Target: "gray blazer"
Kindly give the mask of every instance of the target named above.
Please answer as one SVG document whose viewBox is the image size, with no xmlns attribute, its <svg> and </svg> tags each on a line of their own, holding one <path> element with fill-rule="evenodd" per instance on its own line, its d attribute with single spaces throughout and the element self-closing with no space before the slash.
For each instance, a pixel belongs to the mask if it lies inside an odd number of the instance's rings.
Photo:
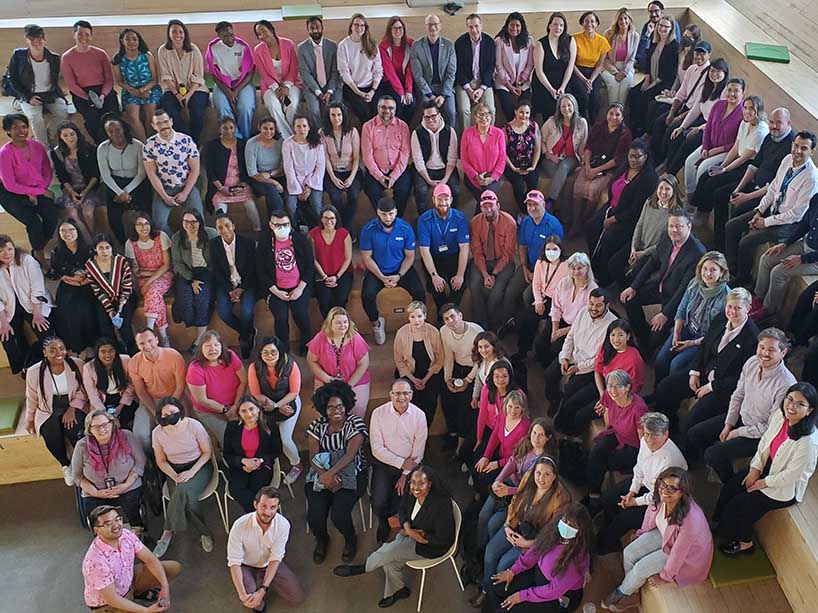
<svg viewBox="0 0 818 613">
<path fill-rule="evenodd" d="M 300 75 L 305 90 L 313 94 L 320 89 L 322 94 L 330 90 L 337 92 L 341 92 L 341 83 L 337 65 L 337 43 L 326 38 L 322 38 L 322 46 L 327 82 L 323 88 L 318 85 L 316 78 L 316 64 L 312 41 L 309 37 L 297 45 L 297 56 Z"/>
<path fill-rule="evenodd" d="M 410 54 L 412 72 L 416 87 L 422 96 L 426 97 L 434 93 L 431 87 L 431 82 L 433 77 L 432 58 L 428 38 L 424 36 L 414 42 Z M 454 87 L 456 72 L 456 56 L 453 41 L 440 36 L 439 65 L 439 70 L 442 86 L 440 94 L 446 97 L 454 95 Z"/>
</svg>

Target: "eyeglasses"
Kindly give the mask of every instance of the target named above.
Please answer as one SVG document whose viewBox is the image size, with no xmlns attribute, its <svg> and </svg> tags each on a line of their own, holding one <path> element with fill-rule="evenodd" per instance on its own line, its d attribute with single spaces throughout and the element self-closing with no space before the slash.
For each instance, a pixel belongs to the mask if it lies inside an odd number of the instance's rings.
<svg viewBox="0 0 818 613">
<path fill-rule="evenodd" d="M 272 223 L 273 229 L 279 229 L 290 228 L 291 224 L 289 222 L 285 222 L 283 223 Z"/>
<path fill-rule="evenodd" d="M 491 113 L 489 112 L 483 112 L 476 114 L 477 117 L 484 118 L 489 118 L 491 117 Z"/>
<path fill-rule="evenodd" d="M 657 480 L 658 489 L 672 495 L 680 491 L 681 488 L 671 485 L 667 483 L 661 479 Z"/>
<path fill-rule="evenodd" d="M 111 421 L 105 421 L 107 422 L 96 424 L 94 424 L 90 426 L 90 430 L 93 430 L 98 431 L 107 429 L 112 428 L 112 424 L 113 425 Z"/>
<path fill-rule="evenodd" d="M 117 524 L 122 525 L 124 521 L 122 516 L 118 516 L 112 520 L 108 520 L 96 526 L 108 529 Z"/>
<path fill-rule="evenodd" d="M 786 403 L 799 409 L 800 410 L 806 410 L 810 407 L 809 403 L 801 401 L 797 401 L 790 396 L 785 396 L 785 403 Z"/>
<path fill-rule="evenodd" d="M 434 114 L 424 115 L 423 116 L 423 120 L 432 120 L 440 116 L 440 113 L 432 113 Z"/>
<path fill-rule="evenodd" d="M 271 357 L 276 356 L 280 353 L 276 350 L 262 350 L 261 352 L 261 356 L 266 357 Z"/>
<path fill-rule="evenodd" d="M 183 219 L 183 225 L 187 225 L 189 226 L 196 225 L 200 222 L 199 221 L 195 219 Z"/>
<path fill-rule="evenodd" d="M 629 160 L 636 160 L 640 159 L 646 155 L 646 154 L 639 152 L 641 153 L 629 153 L 627 157 L 628 157 Z"/>
<path fill-rule="evenodd" d="M 336 217 L 334 216 L 325 216 L 321 217 L 322 221 L 336 221 Z"/>
<path fill-rule="evenodd" d="M 620 390 L 624 389 L 628 386 L 627 385 L 615 383 L 616 384 L 608 384 L 607 383 L 606 388 L 610 390 Z"/>
<path fill-rule="evenodd" d="M 411 396 L 413 392 L 409 391 L 390 391 L 390 395 L 401 396 Z"/>
<path fill-rule="evenodd" d="M 327 405 L 326 409 L 327 413 L 331 413 L 330 412 L 334 413 L 345 412 L 346 408 L 343 404 L 334 404 L 330 405 Z"/>
</svg>

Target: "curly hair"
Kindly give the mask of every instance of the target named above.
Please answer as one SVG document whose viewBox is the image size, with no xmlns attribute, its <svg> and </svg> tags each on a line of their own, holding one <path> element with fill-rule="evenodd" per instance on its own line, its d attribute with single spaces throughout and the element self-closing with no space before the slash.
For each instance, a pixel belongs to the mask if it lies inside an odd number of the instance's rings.
<svg viewBox="0 0 818 613">
<path fill-rule="evenodd" d="M 356 399 L 356 394 L 349 384 L 340 380 L 332 380 L 315 391 L 312 397 L 312 400 L 315 410 L 324 417 L 327 417 L 327 406 L 331 398 L 336 397 L 340 399 L 348 414 L 352 410 L 355 405 Z"/>
</svg>

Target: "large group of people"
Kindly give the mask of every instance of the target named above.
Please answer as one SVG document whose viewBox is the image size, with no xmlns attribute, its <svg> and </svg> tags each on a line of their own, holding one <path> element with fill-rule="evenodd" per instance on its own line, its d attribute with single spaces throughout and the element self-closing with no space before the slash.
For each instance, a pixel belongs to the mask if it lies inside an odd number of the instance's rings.
<svg viewBox="0 0 818 613">
<path fill-rule="evenodd" d="M 512 11 L 495 37 L 484 32 L 480 14 L 465 17 L 466 32 L 452 40 L 442 35 L 440 17 L 431 13 L 414 39 L 402 17 L 391 17 L 378 43 L 364 14 L 353 14 L 343 41 L 325 39 L 320 16 L 306 19 L 307 38 L 296 45 L 265 19 L 254 23 L 255 47 L 219 21 L 203 55 L 184 23 L 174 18 L 155 54 L 135 28 L 123 28 L 114 58 L 93 44 L 93 25 L 82 19 L 73 26 L 75 45 L 60 57 L 46 47 L 43 27 L 25 26 L 26 48 L 14 50 L 7 77 L 21 111 L 2 118 L 10 141 L 0 148 L 0 205 L 25 226 L 32 253 L 0 234 L 0 336 L 12 372 L 25 378 L 26 428 L 41 437 L 58 463 L 95 537 L 83 563 L 86 605 L 93 610 L 164 611 L 170 606 L 169 582 L 182 568 L 162 559 L 184 533 L 193 533 L 205 553 L 215 547 L 201 501 L 225 473 L 229 495 L 245 512 L 230 528 L 226 564 L 243 607 L 263 611 L 272 593 L 293 606 L 307 598 L 303 584 L 284 561 L 291 533 L 272 482 L 286 459 L 285 486 L 303 479 L 315 565 L 330 557 L 330 519 L 345 541 L 335 575 L 348 577 L 383 569 L 383 608 L 411 595 L 401 573 L 406 562 L 449 555 L 460 524 L 464 578 L 476 586 L 468 601 L 484 612 L 578 610 L 594 556 L 622 551 L 624 578 L 600 605 L 615 612 L 638 606 L 641 586 L 686 585 L 706 580 L 715 545 L 728 557 L 755 550 L 754 525 L 765 513 L 801 502 L 818 459 L 818 341 L 809 346 L 800 380 L 784 359 L 818 332 L 818 286 L 805 290 L 789 323 L 779 313 L 790 278 L 818 272 L 818 172 L 812 160 L 817 136 L 792 126 L 786 107 L 770 111 L 691 24 L 682 27 L 653 0 L 641 32 L 625 7 L 607 28 L 593 10 L 582 14 L 576 34 L 563 13 L 552 14 L 540 39 L 529 33 L 524 15 Z M 395 370 L 387 403 L 370 407 L 375 381 L 367 333 L 378 346 L 389 339 L 377 296 L 398 286 L 407 292 L 406 321 L 391 339 Z M 473 490 L 462 510 L 426 451 L 439 403 L 445 428 L 442 448 Z M 368 493 L 379 547 L 361 562 L 352 510 Z M 154 482 L 164 483 L 164 529 L 150 552 L 142 499 Z M 694 498 L 694 469 L 709 469 L 723 485 L 711 518 Z M 171 346 L 170 322 L 187 326 L 192 343 L 180 350 Z M 354 321 L 349 304 L 357 274 L 366 321 Z M 218 137 L 201 143 L 210 103 L 218 118 Z M 214 314 L 239 337 L 234 351 L 213 327 Z M 355 221 L 362 192 L 374 211 L 360 228 Z M 303 442 L 293 437 L 301 412 L 313 412 Z M 274 323 L 267 331 L 257 318 L 257 301 L 265 301 Z M 257 76 L 266 113 L 255 121 Z M 316 328 L 310 314 L 314 297 L 323 322 Z M 237 203 L 251 228 L 239 232 Z M 596 427 L 588 450 L 577 442 Z"/>
</svg>

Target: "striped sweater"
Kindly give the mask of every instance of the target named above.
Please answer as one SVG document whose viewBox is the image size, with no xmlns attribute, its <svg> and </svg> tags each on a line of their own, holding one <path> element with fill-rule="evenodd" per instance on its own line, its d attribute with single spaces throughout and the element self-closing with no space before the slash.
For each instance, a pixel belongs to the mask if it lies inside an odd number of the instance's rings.
<svg viewBox="0 0 818 613">
<path fill-rule="evenodd" d="M 85 266 L 90 278 L 90 283 L 93 293 L 101 303 L 107 314 L 112 317 L 117 314 L 130 297 L 133 290 L 133 279 L 130 265 L 125 257 L 115 254 L 112 261 L 110 275 L 105 274 L 96 263 L 95 258 L 91 258 L 86 262 Z"/>
</svg>

